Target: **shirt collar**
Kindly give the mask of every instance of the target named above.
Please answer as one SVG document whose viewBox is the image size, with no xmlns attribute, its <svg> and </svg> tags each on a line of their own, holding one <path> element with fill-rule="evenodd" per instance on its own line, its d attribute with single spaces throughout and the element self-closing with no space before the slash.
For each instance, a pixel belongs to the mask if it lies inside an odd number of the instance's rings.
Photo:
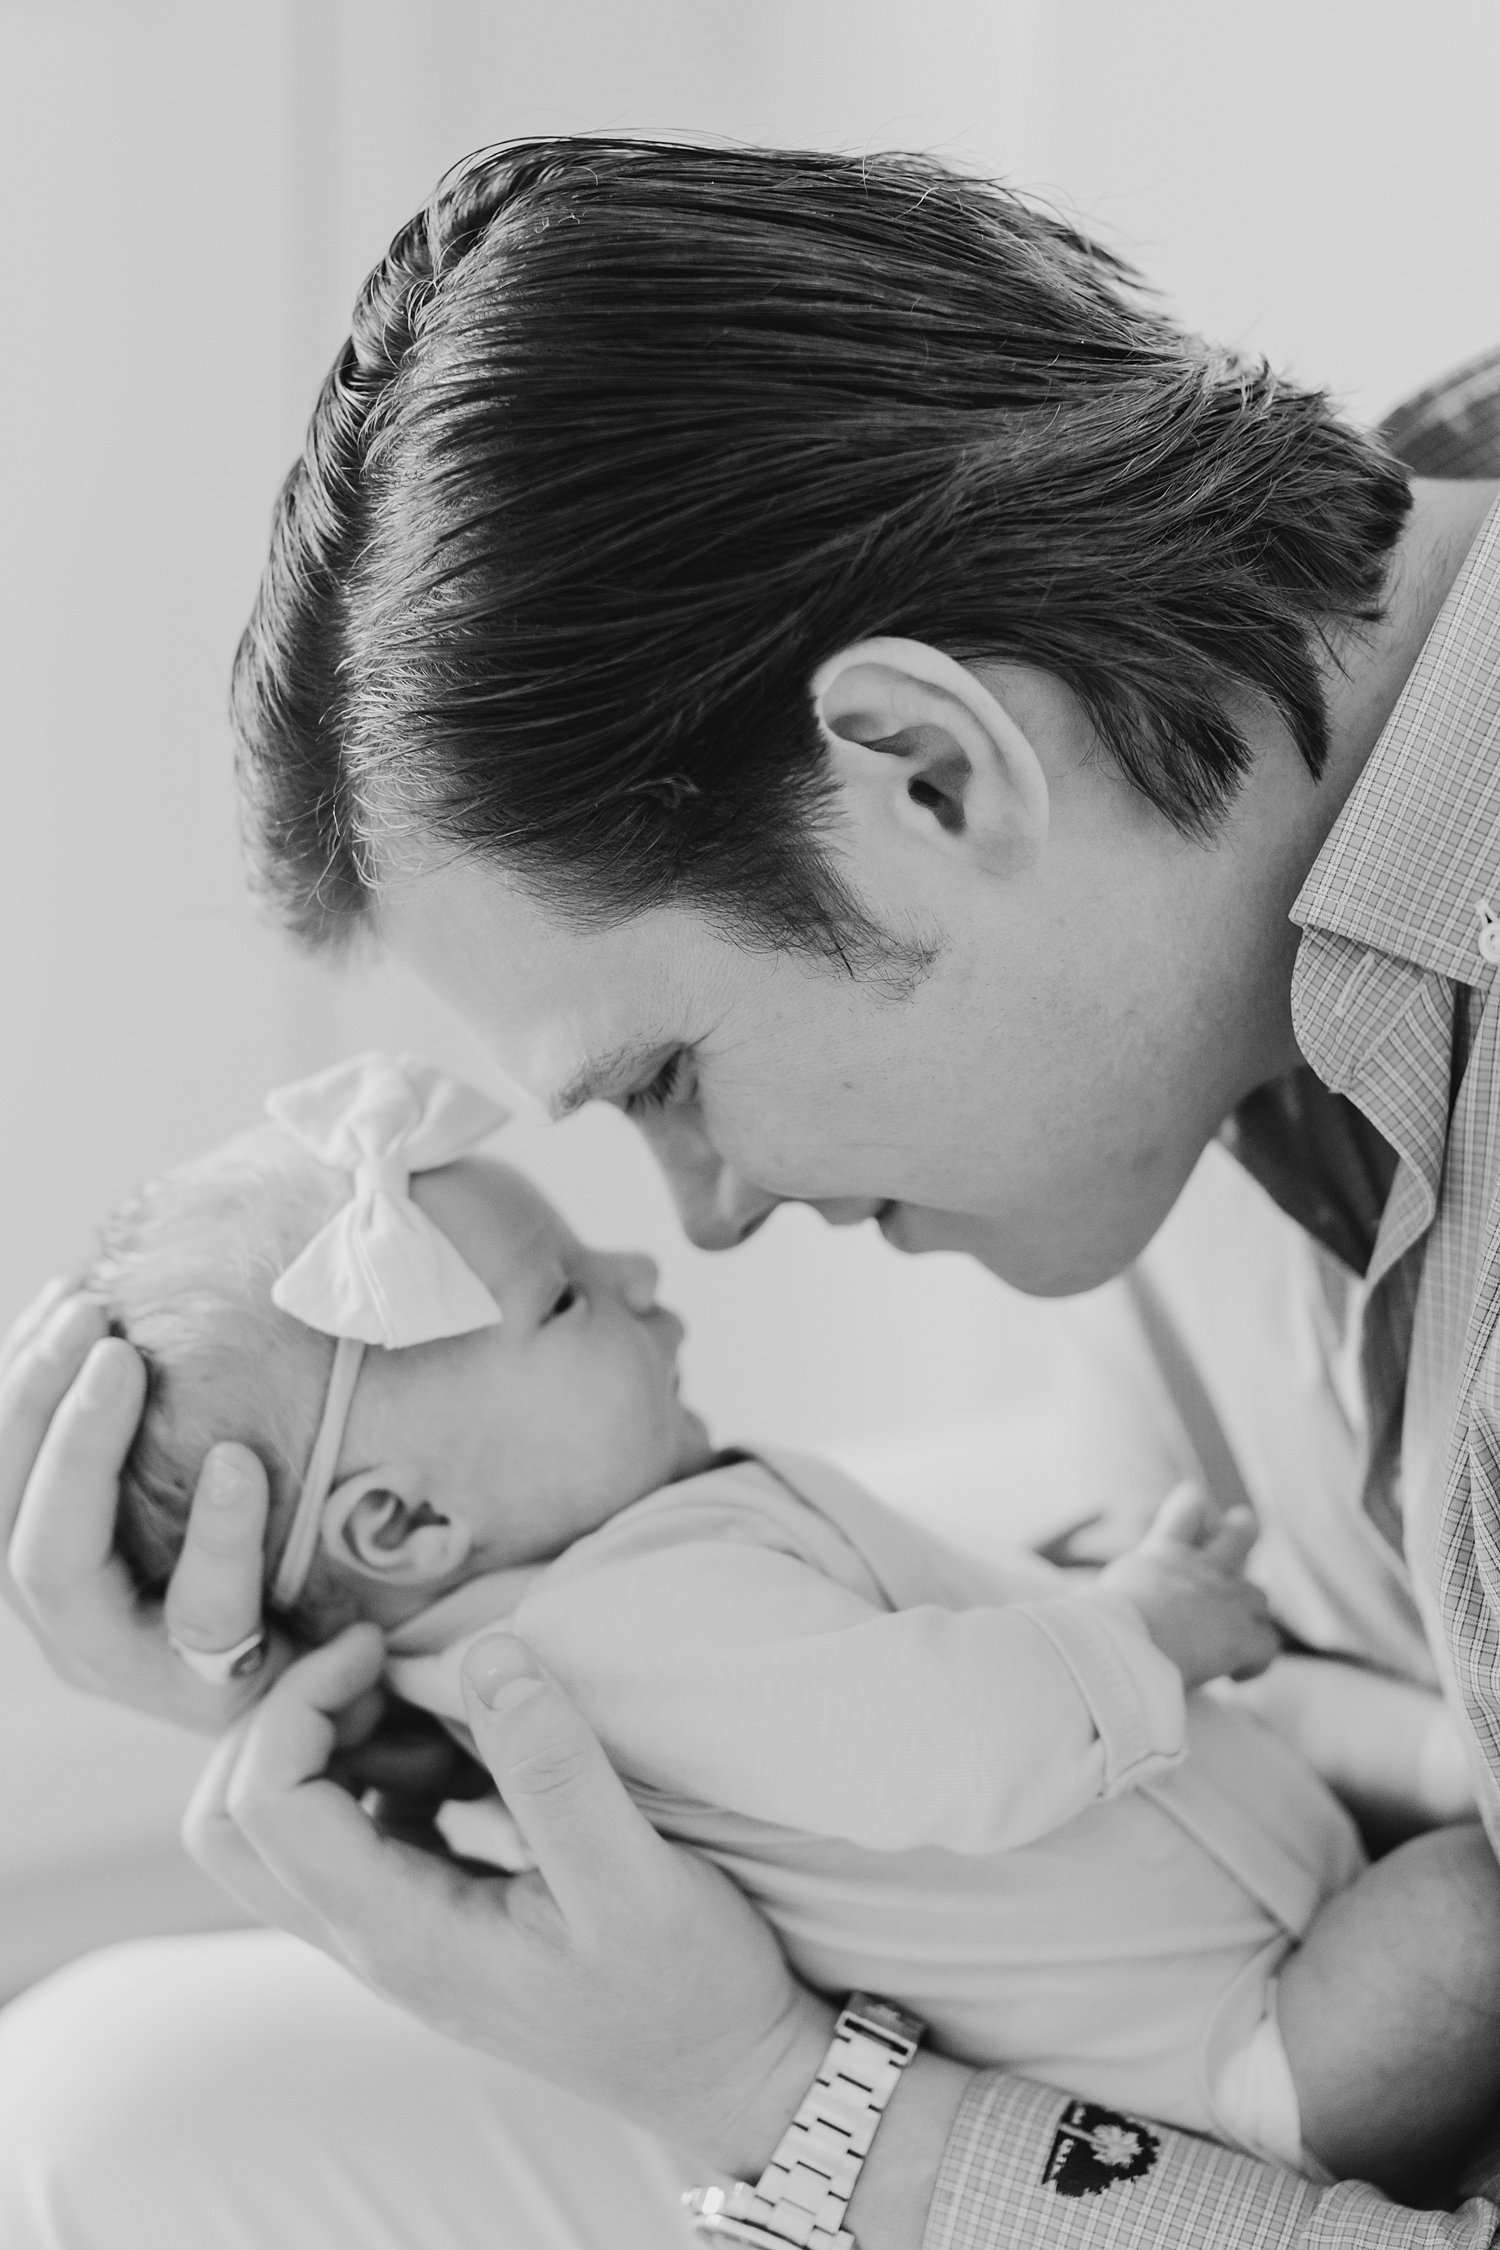
<svg viewBox="0 0 1500 2250">
<path fill-rule="evenodd" d="M 1500 913 L 1500 505 L 1491 511 L 1441 611 L 1394 711 L 1292 909 L 1291 919 L 1309 933 L 1324 932 L 1466 983 L 1487 982 L 1493 971 L 1478 949 L 1480 899 Z"/>
</svg>

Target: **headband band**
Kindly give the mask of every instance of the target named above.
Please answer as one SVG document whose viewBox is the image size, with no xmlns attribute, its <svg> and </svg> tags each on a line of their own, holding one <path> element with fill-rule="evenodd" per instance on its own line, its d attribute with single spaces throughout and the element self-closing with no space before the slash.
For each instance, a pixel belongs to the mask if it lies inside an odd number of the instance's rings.
<svg viewBox="0 0 1500 2250">
<path fill-rule="evenodd" d="M 336 1342 L 333 1364 L 318 1429 L 270 1590 L 271 1606 L 285 1610 L 292 1608 L 303 1592 L 316 1550 L 323 1507 L 332 1486 L 350 1409 L 367 1346 L 361 1340 L 341 1336 Z"/>
</svg>

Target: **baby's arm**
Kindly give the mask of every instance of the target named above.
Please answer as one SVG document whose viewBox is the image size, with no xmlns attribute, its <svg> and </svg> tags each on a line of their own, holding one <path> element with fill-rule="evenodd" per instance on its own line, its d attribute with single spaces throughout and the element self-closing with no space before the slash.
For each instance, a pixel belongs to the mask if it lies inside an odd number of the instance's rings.
<svg viewBox="0 0 1500 2250">
<path fill-rule="evenodd" d="M 588 1567 L 554 1569 L 527 1598 L 514 1623 L 579 1700 L 621 1769 L 647 1786 L 763 1820 L 891 1851 L 933 1844 L 964 1852 L 996 1851 L 1033 1841 L 1094 1803 L 1156 1775 L 1183 1754 L 1183 1674 L 1153 1641 L 1142 1611 L 1153 1606 L 1164 1636 L 1188 1637 L 1187 1610 L 1222 1608 L 1217 1662 L 1199 1631 L 1195 1677 L 1255 1659 L 1244 1628 L 1260 1597 L 1169 1524 L 1128 1585 L 1109 1581 L 1012 1606 L 951 1609 L 930 1605 L 888 1613 L 786 1549 L 748 1537 L 692 1537 L 590 1556 Z"/>
<path fill-rule="evenodd" d="M 1279 2026 L 1299 2098 L 1304 2145 L 1337 2176 L 1372 2181 L 1399 2201 L 1416 2201 L 1454 2177 L 1481 2137 L 1500 2119 L 1500 1871 L 1480 1827 L 1470 1823 L 1418 1837 L 1380 1860 L 1322 1908 L 1277 1978 Z"/>
</svg>

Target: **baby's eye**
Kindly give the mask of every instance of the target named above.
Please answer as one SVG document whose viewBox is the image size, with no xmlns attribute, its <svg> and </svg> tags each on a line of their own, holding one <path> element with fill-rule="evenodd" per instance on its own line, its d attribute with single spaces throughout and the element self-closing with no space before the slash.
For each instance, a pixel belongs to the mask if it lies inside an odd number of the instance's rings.
<svg viewBox="0 0 1500 2250">
<path fill-rule="evenodd" d="M 566 1313 L 578 1302 L 579 1293 L 575 1285 L 570 1282 L 563 1285 L 545 1313 L 544 1322 L 549 1321 Z"/>
</svg>

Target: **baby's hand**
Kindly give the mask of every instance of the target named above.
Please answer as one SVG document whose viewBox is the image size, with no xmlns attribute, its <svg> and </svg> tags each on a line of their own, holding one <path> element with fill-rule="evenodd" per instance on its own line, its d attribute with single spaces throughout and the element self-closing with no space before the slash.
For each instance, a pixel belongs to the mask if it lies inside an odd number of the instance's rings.
<svg viewBox="0 0 1500 2250">
<path fill-rule="evenodd" d="M 1101 1572 L 1097 1586 L 1126 1596 L 1139 1611 L 1154 1642 L 1181 1673 L 1187 1688 L 1218 1677 L 1250 1678 L 1265 1670 L 1280 1650 L 1264 1594 L 1243 1577 L 1243 1566 L 1258 1533 L 1250 1509 L 1239 1506 L 1220 1516 L 1207 1498 L 1188 1485 L 1170 1494 L 1140 1544 Z"/>
</svg>

